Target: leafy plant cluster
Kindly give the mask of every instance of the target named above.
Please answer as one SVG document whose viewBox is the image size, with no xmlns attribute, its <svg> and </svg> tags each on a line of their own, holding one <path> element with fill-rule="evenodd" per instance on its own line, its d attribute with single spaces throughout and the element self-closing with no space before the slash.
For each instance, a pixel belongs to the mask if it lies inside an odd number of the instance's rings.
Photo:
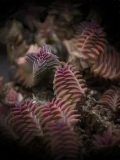
<svg viewBox="0 0 120 160">
<path fill-rule="evenodd" d="M 28 54 L 23 58 L 18 70 L 18 76 L 25 87 L 31 88 L 40 84 L 40 81 L 46 77 L 52 79 L 53 83 L 54 98 L 43 104 L 40 104 L 38 100 L 33 98 L 25 99 L 14 89 L 10 89 L 5 96 L 5 103 L 0 106 L 0 122 L 1 132 L 3 129 L 3 134 L 11 139 L 16 141 L 20 144 L 27 146 L 34 144 L 35 139 L 37 139 L 37 143 L 41 144 L 44 143 L 44 147 L 48 149 L 51 155 L 56 159 L 77 159 L 84 155 L 85 150 L 87 152 L 91 150 L 107 148 L 119 146 L 120 140 L 119 135 L 120 129 L 115 126 L 119 121 L 120 89 L 116 87 L 111 88 L 104 93 L 98 101 L 94 101 L 91 105 L 91 96 L 93 99 L 95 94 L 91 95 L 89 87 L 84 79 L 82 72 L 78 71 L 73 63 L 59 61 L 59 57 L 56 56 L 48 45 L 44 45 L 35 52 Z M 81 60 L 82 68 L 87 65 L 95 75 L 98 75 L 103 78 L 112 80 L 119 79 L 119 74 L 120 56 L 114 48 L 110 46 L 105 38 L 105 34 L 98 24 L 91 22 L 86 22 L 81 24 L 81 26 L 73 39 L 70 40 L 64 43 L 68 47 L 69 55 Z M 0 87 L 2 93 L 2 83 Z"/>
</svg>

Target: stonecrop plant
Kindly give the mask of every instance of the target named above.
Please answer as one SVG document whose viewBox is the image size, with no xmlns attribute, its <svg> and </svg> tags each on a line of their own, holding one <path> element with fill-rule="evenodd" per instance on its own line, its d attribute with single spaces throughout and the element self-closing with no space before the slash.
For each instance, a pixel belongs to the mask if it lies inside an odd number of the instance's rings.
<svg viewBox="0 0 120 160">
<path fill-rule="evenodd" d="M 74 37 L 69 40 L 65 40 L 64 43 L 69 52 L 69 56 L 70 62 L 72 58 L 73 59 L 72 63 L 75 63 L 75 61 L 79 60 L 79 69 L 81 64 L 83 70 L 86 68 L 90 68 L 91 73 L 92 73 L 96 76 L 101 77 L 105 79 L 115 80 L 119 80 L 120 78 L 119 67 L 120 69 L 120 56 L 118 52 L 113 46 L 111 46 L 107 40 L 106 35 L 101 26 L 99 25 L 95 22 L 90 22 L 84 21 L 86 22 L 82 22 L 79 27 L 76 27 L 76 31 Z"/>
<path fill-rule="evenodd" d="M 55 158 L 55 159 L 59 160 L 57 159 L 66 159 L 66 160 L 68 159 L 73 160 L 78 158 L 79 150 L 79 146 L 80 140 L 79 142 L 78 134 L 67 125 L 67 123 L 61 122 L 55 122 L 57 123 L 52 123 L 49 127 L 46 134 L 48 138 L 48 147 Z"/>
<path fill-rule="evenodd" d="M 59 65 L 56 70 L 53 83 L 55 85 L 53 86 L 55 95 L 58 98 L 64 99 L 64 101 L 65 101 L 71 105 L 73 105 L 74 108 L 77 102 L 78 102 L 84 97 L 87 90 L 87 87 L 85 81 L 82 77 L 82 76 L 76 69 L 76 68 L 71 65 L 65 64 L 67 63 L 63 63 Z"/>
<path fill-rule="evenodd" d="M 36 114 L 40 117 L 41 117 L 41 123 L 43 127 L 44 128 L 48 128 L 46 127 L 50 125 L 50 124 L 54 122 L 55 123 L 56 121 L 61 122 L 61 121 L 68 124 L 71 128 L 73 128 L 75 124 L 79 121 L 79 115 L 76 109 L 72 109 L 70 105 L 66 102 L 61 99 L 54 99 L 50 102 L 46 103 L 46 104 L 41 106 L 36 110 Z"/>
<path fill-rule="evenodd" d="M 79 154 L 79 149 L 80 145 L 79 136 L 75 129 L 77 124 L 80 120 L 80 115 L 76 107 L 77 102 L 80 102 L 82 98 L 86 96 L 87 87 L 85 82 L 82 77 L 82 76 L 72 65 L 65 63 L 59 61 L 56 55 L 53 55 L 50 51 L 47 45 L 39 49 L 37 53 L 33 53 L 26 55 L 26 62 L 32 69 L 31 75 L 35 77 L 39 76 L 48 70 L 53 69 L 55 70 L 54 74 L 53 87 L 55 97 L 51 100 L 42 104 L 32 99 L 23 99 L 20 101 L 18 101 L 18 93 L 14 90 L 10 90 L 7 95 L 6 102 L 10 108 L 9 113 L 7 117 L 7 124 L 15 134 L 18 138 L 17 139 L 20 144 L 27 145 L 32 143 L 36 137 L 39 139 L 43 139 L 46 143 L 52 156 L 56 159 L 77 159 Z M 13 93 L 13 95 L 10 94 Z"/>
<path fill-rule="evenodd" d="M 120 56 L 118 52 L 111 46 L 107 46 L 106 50 L 105 48 L 104 54 L 102 54 L 99 56 L 98 57 L 98 58 L 91 68 L 91 72 L 95 73 L 94 74 L 94 75 L 105 78 L 106 79 L 115 80 L 119 80 L 120 78 Z"/>
<path fill-rule="evenodd" d="M 52 73 L 52 72 L 56 65 L 60 64 L 59 63 L 58 57 L 52 53 L 50 47 L 47 45 L 43 45 L 43 47 L 42 47 L 36 51 L 32 53 L 27 54 L 24 58 L 23 56 L 22 62 L 19 64 L 17 76 L 15 77 L 18 77 L 19 81 L 22 81 L 24 86 L 31 88 L 32 87 L 37 84 L 38 84 L 39 81 L 47 75 Z"/>
<path fill-rule="evenodd" d="M 38 76 L 42 73 L 47 71 L 45 70 L 49 70 L 54 68 L 56 64 L 57 66 L 59 63 L 58 57 L 56 55 L 52 54 L 49 46 L 48 45 L 44 45 L 43 47 L 38 50 L 36 54 L 34 53 L 33 53 L 26 55 L 26 61 L 31 65 L 32 65 L 33 70 L 33 74 L 34 76 Z"/>
<path fill-rule="evenodd" d="M 45 148 L 49 149 L 49 152 L 55 160 L 74 160 L 79 158 L 81 150 L 80 146 L 82 145 L 81 136 L 84 144 L 84 138 L 91 138 L 89 141 L 93 138 L 94 144 L 98 148 L 109 147 L 107 146 L 117 144 L 120 138 L 116 139 L 111 128 L 105 126 L 109 123 L 103 124 L 100 111 L 98 115 L 95 111 L 95 106 L 87 106 L 89 93 L 89 87 L 86 82 L 82 71 L 76 68 L 79 68 L 68 62 L 63 62 L 54 54 L 49 45 L 43 45 L 42 47 L 35 51 L 26 55 L 20 59 L 17 71 L 17 77 L 24 87 L 31 88 L 41 84 L 41 80 L 47 76 L 48 80 L 52 76 L 53 97 L 42 104 L 39 101 L 39 97 L 31 98 L 20 97 L 19 93 L 13 89 L 9 89 L 5 97 L 5 101 L 4 105 L 9 108 L 9 112 L 2 112 L 3 106 L 0 107 L 0 115 L 4 114 L 0 118 L 0 127 L 6 128 L 18 143 L 25 145 L 30 145 L 37 138 L 39 141 L 35 142 L 40 144 L 41 139 L 45 142 Z M 103 29 L 96 22 L 83 22 L 76 30 L 76 32 L 73 38 L 65 42 L 66 48 L 68 49 L 69 55 L 74 57 L 88 65 L 91 73 L 102 78 L 112 80 L 119 80 L 120 76 L 120 56 L 118 52 L 114 50 L 114 48 L 110 46 L 106 39 Z M 114 115 L 119 111 L 120 101 L 120 89 L 117 87 L 112 87 L 104 93 L 96 103 L 104 108 L 109 108 Z M 99 123 L 103 125 L 100 133 L 93 130 L 94 126 L 98 129 L 100 125 L 97 124 Z M 90 131 L 85 125 L 86 122 L 91 122 L 93 127 Z M 120 122 L 119 119 L 115 119 L 111 124 Z M 84 137 L 82 137 L 82 133 L 86 133 Z M 95 123 L 94 117 L 97 119 Z M 106 115 L 105 122 L 107 121 Z M 95 132 L 94 136 L 91 135 Z M 46 86 L 46 80 L 44 84 Z"/>
<path fill-rule="evenodd" d="M 71 56 L 73 56 L 85 62 L 88 66 L 93 64 L 95 62 L 99 55 L 102 55 L 104 52 L 105 47 L 106 49 L 107 42 L 105 38 L 105 34 L 103 30 L 97 23 L 93 22 L 82 22 L 76 29 L 76 31 L 73 37 L 68 41 L 64 41 L 65 44 L 69 52 L 71 58 Z M 85 67 L 83 66 L 82 66 L 83 68 Z"/>
<path fill-rule="evenodd" d="M 108 108 L 114 112 L 118 112 L 120 109 L 120 88 L 113 86 L 112 87 L 105 91 L 103 95 L 101 97 L 98 103 L 103 105 L 103 106 Z"/>
<path fill-rule="evenodd" d="M 42 132 L 40 121 L 40 119 L 36 116 L 35 111 L 37 107 L 37 104 L 32 100 L 24 100 L 24 101 L 17 104 L 16 102 L 14 106 L 10 109 L 10 113 L 8 117 L 8 123 L 11 127 L 13 130 L 19 137 L 20 142 L 24 144 L 28 144 L 36 137 L 42 136 L 43 133 Z"/>
</svg>

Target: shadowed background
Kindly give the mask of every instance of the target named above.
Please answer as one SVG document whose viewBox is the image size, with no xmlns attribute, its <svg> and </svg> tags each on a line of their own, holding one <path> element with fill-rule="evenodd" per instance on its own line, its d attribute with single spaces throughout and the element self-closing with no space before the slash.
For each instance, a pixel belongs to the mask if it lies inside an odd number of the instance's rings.
<svg viewBox="0 0 120 160">
<path fill-rule="evenodd" d="M 82 1 L 83 5 L 83 9 L 85 14 L 87 14 L 90 10 L 92 8 L 98 12 L 101 16 L 105 25 L 105 32 L 109 35 L 108 40 L 109 38 L 110 43 L 114 44 L 119 50 L 120 34 L 120 1 L 118 0 L 78 0 L 81 2 Z M 35 2 L 29 1 L 22 1 L 24 0 L 14 2 L 11 0 L 9 0 L 9 2 L 6 0 L 0 2 L 0 25 L 1 25 L 7 21 L 11 15 L 15 13 L 26 5 L 30 3 L 41 5 L 48 7 L 52 0 L 46 1 L 33 1 Z M 17 159 L 24 159 L 24 158 L 28 159 L 33 159 L 32 155 L 26 153 L 26 151 L 21 151 L 15 144 L 12 149 L 11 145 L 6 145 L 6 143 L 4 140 L 2 145 L 0 142 L 1 145 L 0 146 L 1 153 L 5 160 L 6 159 L 16 159 L 15 152 L 17 155 Z M 5 70 L 6 66 L 8 66 L 8 63 L 6 58 L 5 55 L 0 54 L 0 73 L 6 77 L 6 79 L 10 78 L 9 73 L 10 75 L 9 70 Z M 1 48 L 1 52 L 4 52 L 4 48 Z M 5 60 L 3 63 L 3 59 L 5 59 Z M 115 43 L 118 42 L 118 44 Z"/>
</svg>

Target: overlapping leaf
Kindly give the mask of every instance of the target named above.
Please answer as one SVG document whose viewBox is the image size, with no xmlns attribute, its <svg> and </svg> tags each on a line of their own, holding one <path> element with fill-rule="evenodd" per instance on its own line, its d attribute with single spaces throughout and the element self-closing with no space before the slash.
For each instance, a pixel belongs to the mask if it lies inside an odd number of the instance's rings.
<svg viewBox="0 0 120 160">
<path fill-rule="evenodd" d="M 52 123 L 49 127 L 46 133 L 46 134 L 48 141 L 48 145 L 51 151 L 51 152 L 55 158 L 57 160 L 66 159 L 73 160 L 77 159 L 79 151 L 79 141 L 77 133 L 69 127 L 66 123 L 62 122 L 58 122 L 56 123 Z"/>
<path fill-rule="evenodd" d="M 45 45 L 36 51 L 32 53 L 27 54 L 25 58 L 24 56 L 21 61 L 22 61 L 19 65 L 17 76 L 24 86 L 25 85 L 27 87 L 33 87 L 35 85 L 43 78 L 47 75 L 48 76 L 53 70 L 55 66 L 59 64 L 59 61 L 57 56 L 51 53 L 50 46 L 46 45 Z"/>
<path fill-rule="evenodd" d="M 106 91 L 105 92 L 100 99 L 98 103 L 102 104 L 106 106 L 114 111 L 118 111 L 116 110 L 120 109 L 120 89 L 116 87 L 113 87 L 111 88 Z"/>
<path fill-rule="evenodd" d="M 26 58 L 26 59 L 28 63 L 33 65 L 33 75 L 34 75 L 38 74 L 37 75 L 43 72 L 48 69 L 49 70 L 50 68 L 54 68 L 56 64 L 57 65 L 59 62 L 58 57 L 56 55 L 52 54 L 49 46 L 48 45 L 44 45 L 43 47 L 39 49 L 38 53 L 34 54 L 28 54 Z"/>
<path fill-rule="evenodd" d="M 52 123 L 55 122 L 59 121 L 58 122 L 62 121 L 67 123 L 72 129 L 76 123 L 77 122 L 79 121 L 79 115 L 75 109 L 71 109 L 71 106 L 66 102 L 61 99 L 54 99 L 50 102 L 49 102 L 46 104 L 42 106 L 38 107 L 38 109 L 36 111 L 36 116 L 40 118 L 41 124 L 44 130 L 45 129 Z"/>
<path fill-rule="evenodd" d="M 113 48 L 114 47 L 108 46 L 105 51 L 105 53 L 98 56 L 98 58 L 91 68 L 91 72 L 92 72 L 96 75 L 104 78 L 107 79 L 113 80 L 120 79 L 120 57 L 119 53 Z"/>
<path fill-rule="evenodd" d="M 81 22 L 80 28 L 79 26 L 76 30 L 76 33 L 74 37 L 69 41 L 65 41 L 65 43 L 68 49 L 70 55 L 74 56 L 83 60 L 90 64 L 93 64 L 96 60 L 98 56 L 104 53 L 104 50 L 106 46 L 106 42 L 107 43 L 105 38 L 105 34 L 102 29 L 97 23 L 93 22 L 83 22 L 82 24 Z"/>
<path fill-rule="evenodd" d="M 111 126 L 110 126 L 106 129 L 108 130 L 106 130 L 100 135 L 94 135 L 94 141 L 93 141 L 95 146 L 100 149 L 101 148 L 107 148 L 111 147 L 116 146 L 120 143 L 120 139 L 119 134 L 120 134 L 119 130 L 113 130 Z"/>
<path fill-rule="evenodd" d="M 54 78 L 54 92 L 57 98 L 61 98 L 62 99 L 70 104 L 72 104 L 75 108 L 76 103 L 81 100 L 82 97 L 85 96 L 85 93 L 87 89 L 85 82 L 79 72 L 77 71 L 76 70 L 72 65 L 69 65 L 64 63 L 62 64 L 61 65 L 57 67 Z"/>
<path fill-rule="evenodd" d="M 9 125 L 13 128 L 14 132 L 18 135 L 21 142 L 25 144 L 27 144 L 31 142 L 34 138 L 38 136 L 38 137 L 42 136 L 42 131 L 39 118 L 38 119 L 35 113 L 36 107 L 37 109 L 37 104 L 35 103 L 31 100 L 27 100 L 25 101 L 24 101 L 18 104 L 13 108 L 11 110 L 8 121 Z"/>
</svg>

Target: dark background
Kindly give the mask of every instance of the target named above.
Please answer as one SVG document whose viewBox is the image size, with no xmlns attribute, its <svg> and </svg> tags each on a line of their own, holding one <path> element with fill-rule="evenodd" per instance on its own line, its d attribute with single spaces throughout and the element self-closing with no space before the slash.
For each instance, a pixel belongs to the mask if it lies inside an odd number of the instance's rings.
<svg viewBox="0 0 120 160">
<path fill-rule="evenodd" d="M 77 1 L 83 2 L 83 8 L 84 12 L 88 13 L 90 9 L 93 8 L 100 14 L 106 27 L 105 29 L 107 34 L 108 35 L 109 35 L 108 39 L 109 39 L 111 43 L 116 44 L 116 42 L 120 42 L 120 1 L 118 0 L 79 0 Z M 46 1 L 45 0 L 33 1 L 17 0 L 16 2 L 12 0 L 6 1 L 8 0 L 0 0 L 0 23 L 7 21 L 9 19 L 10 15 L 16 12 L 22 8 L 23 6 L 29 4 L 27 3 L 31 3 L 45 6 L 49 7 L 50 3 L 51 5 L 52 0 Z M 9 145 L 6 145 L 6 142 L 3 141 L 3 143 L 0 142 L 0 151 L 1 157 L 0 159 L 25 159 L 23 158 L 30 159 L 34 159 L 34 155 L 26 154 L 26 151 L 23 151 L 14 144 L 13 146 Z M 14 155 L 17 154 L 17 156 Z"/>
<path fill-rule="evenodd" d="M 118 0 L 78 0 L 78 2 L 83 3 L 84 3 L 85 7 L 85 9 L 89 10 L 89 8 L 93 7 L 100 11 L 101 12 L 106 16 L 107 15 L 108 17 L 106 18 L 110 18 L 113 21 L 115 17 L 114 16 L 118 10 L 119 9 L 120 11 L 120 1 Z M 1 14 L 0 15 L 0 19 L 5 18 L 7 18 L 8 15 L 12 13 L 17 11 L 19 9 L 24 5 L 28 3 L 36 3 L 34 4 L 49 6 L 49 4 L 54 0 L 48 0 L 50 1 L 44 0 L 32 0 L 34 1 L 30 0 L 31 1 L 19 0 L 15 1 L 11 0 L 7 1 L 9 0 L 0 0 L 0 13 L 3 13 Z"/>
<path fill-rule="evenodd" d="M 82 7 L 84 11 L 84 12 L 88 13 L 91 8 L 94 8 L 101 16 L 103 20 L 103 22 L 107 24 L 107 28 L 106 31 L 108 34 L 112 34 L 114 39 L 116 40 L 119 39 L 120 35 L 118 32 L 119 32 L 120 24 L 120 0 L 79 0 L 77 1 L 83 4 Z M 35 1 L 29 0 L 19 0 L 15 1 L 11 0 L 0 0 L 0 23 L 1 23 L 7 20 L 11 14 L 12 14 L 16 12 L 26 5 L 31 3 L 34 4 L 34 3 L 41 6 L 41 5 L 49 7 L 49 6 L 53 0 L 48 0 L 50 1 L 44 0 L 33 0 Z"/>
</svg>

